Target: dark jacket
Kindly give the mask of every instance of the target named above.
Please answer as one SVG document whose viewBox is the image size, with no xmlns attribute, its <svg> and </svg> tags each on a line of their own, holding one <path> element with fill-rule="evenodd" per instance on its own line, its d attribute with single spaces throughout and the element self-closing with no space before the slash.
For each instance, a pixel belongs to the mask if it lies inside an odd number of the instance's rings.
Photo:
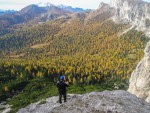
<svg viewBox="0 0 150 113">
<path fill-rule="evenodd" d="M 63 81 L 59 81 L 58 80 L 57 85 L 59 92 L 59 94 L 66 94 L 66 87 L 69 87 L 68 84 Z"/>
</svg>

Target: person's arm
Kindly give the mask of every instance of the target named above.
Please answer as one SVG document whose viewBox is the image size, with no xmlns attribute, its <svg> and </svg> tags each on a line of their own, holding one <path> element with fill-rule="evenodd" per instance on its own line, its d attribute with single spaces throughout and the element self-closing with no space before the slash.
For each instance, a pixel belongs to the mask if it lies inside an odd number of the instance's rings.
<svg viewBox="0 0 150 113">
<path fill-rule="evenodd" d="M 59 80 L 57 83 L 57 87 L 59 87 Z"/>
<path fill-rule="evenodd" d="M 69 86 L 65 81 L 66 87 L 70 87 Z"/>
</svg>

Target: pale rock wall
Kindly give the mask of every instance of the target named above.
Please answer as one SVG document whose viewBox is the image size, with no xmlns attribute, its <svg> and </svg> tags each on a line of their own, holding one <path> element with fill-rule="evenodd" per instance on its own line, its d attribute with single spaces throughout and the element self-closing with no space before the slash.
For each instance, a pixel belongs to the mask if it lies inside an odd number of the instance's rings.
<svg viewBox="0 0 150 113">
<path fill-rule="evenodd" d="M 139 63 L 135 70 L 133 72 L 130 79 L 130 83 L 128 91 L 132 93 L 133 94 L 137 95 L 139 97 L 144 99 L 148 102 L 150 102 L 150 43 L 149 41 L 146 47 L 144 53 L 145 51 L 145 55 L 144 57 Z"/>
<path fill-rule="evenodd" d="M 116 9 L 116 13 L 114 17 L 113 18 L 114 21 L 124 23 L 129 23 L 134 26 L 136 26 L 138 30 L 145 31 L 147 32 L 150 31 L 150 3 L 143 2 L 142 0 L 112 0 L 111 2 L 111 6 L 115 8 Z"/>
<path fill-rule="evenodd" d="M 110 5 L 116 9 L 115 17 L 114 15 L 113 19 L 115 22 L 124 23 L 128 23 L 137 28 L 137 30 L 143 31 L 149 38 L 150 36 L 150 3 L 144 2 L 141 0 L 112 0 Z M 143 99 L 144 99 L 148 102 L 150 102 L 150 43 L 149 41 L 145 49 L 145 54 L 144 58 L 140 61 L 136 68 L 133 72 L 130 79 L 130 83 L 128 91 Z"/>
</svg>

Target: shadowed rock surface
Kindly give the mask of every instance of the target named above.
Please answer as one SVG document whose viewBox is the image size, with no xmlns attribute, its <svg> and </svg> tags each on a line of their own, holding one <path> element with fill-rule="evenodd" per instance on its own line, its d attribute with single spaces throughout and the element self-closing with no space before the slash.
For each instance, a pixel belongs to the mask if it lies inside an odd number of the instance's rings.
<svg viewBox="0 0 150 113">
<path fill-rule="evenodd" d="M 25 108 L 20 109 L 17 113 L 149 113 L 150 109 L 150 104 L 140 99 L 126 91 L 123 91 L 119 90 L 117 91 L 111 91 L 97 92 L 93 92 L 81 95 L 69 95 L 69 98 L 67 103 L 61 104 L 58 103 L 58 97 L 55 97 L 47 98 L 44 104 L 38 104 L 41 102 L 34 103 L 30 105 Z"/>
</svg>

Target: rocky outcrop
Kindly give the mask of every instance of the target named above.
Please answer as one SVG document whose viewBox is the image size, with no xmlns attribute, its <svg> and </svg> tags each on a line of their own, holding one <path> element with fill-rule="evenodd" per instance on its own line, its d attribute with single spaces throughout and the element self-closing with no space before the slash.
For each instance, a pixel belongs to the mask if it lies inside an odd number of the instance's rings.
<svg viewBox="0 0 150 113">
<path fill-rule="evenodd" d="M 10 112 L 11 108 L 11 105 L 10 105 L 5 102 L 1 102 L 0 105 L 0 113 L 6 113 Z"/>
<path fill-rule="evenodd" d="M 128 92 L 124 91 L 106 91 L 102 92 L 93 92 L 81 95 L 70 95 L 70 98 L 67 103 L 61 104 L 57 103 L 58 97 L 53 97 L 46 99 L 45 103 L 43 104 L 38 104 L 41 102 L 34 103 L 30 105 L 25 108 L 20 109 L 17 113 L 149 113 L 150 109 L 150 104 L 145 102 L 146 101 L 141 100 Z"/>
<path fill-rule="evenodd" d="M 137 30 L 143 31 L 149 38 L 150 36 L 150 3 L 144 2 L 141 0 L 112 0 L 111 5 L 113 7 L 116 9 L 116 12 L 114 16 L 113 15 L 113 19 L 115 22 L 128 23 L 132 25 L 132 26 L 137 28 Z M 144 99 L 148 102 L 150 102 L 150 43 L 149 41 L 145 49 L 145 54 L 144 58 L 140 61 L 138 65 L 132 74 L 130 79 L 130 83 L 128 91 L 143 99 Z"/>
<path fill-rule="evenodd" d="M 108 4 L 101 2 L 98 8 L 98 9 L 90 11 L 91 12 L 87 13 L 87 15 L 85 19 L 85 24 L 91 23 L 97 21 L 106 22 L 106 21 L 111 19 L 112 17 L 112 15 L 113 17 L 115 13 L 115 9 Z"/>
<path fill-rule="evenodd" d="M 135 70 L 133 72 L 130 79 L 130 83 L 128 91 L 136 95 L 141 98 L 145 99 L 148 102 L 150 102 L 150 43 L 149 41 L 146 47 L 144 53 L 145 51 L 145 55 L 144 57 L 139 63 Z"/>
<path fill-rule="evenodd" d="M 149 33 L 150 29 L 150 3 L 144 2 L 141 0 L 112 0 L 111 2 L 111 6 L 115 8 L 116 10 L 115 16 L 113 18 L 114 21 L 124 23 L 129 23 L 134 26 L 136 26 L 138 30 L 145 31 L 147 33 Z"/>
</svg>

